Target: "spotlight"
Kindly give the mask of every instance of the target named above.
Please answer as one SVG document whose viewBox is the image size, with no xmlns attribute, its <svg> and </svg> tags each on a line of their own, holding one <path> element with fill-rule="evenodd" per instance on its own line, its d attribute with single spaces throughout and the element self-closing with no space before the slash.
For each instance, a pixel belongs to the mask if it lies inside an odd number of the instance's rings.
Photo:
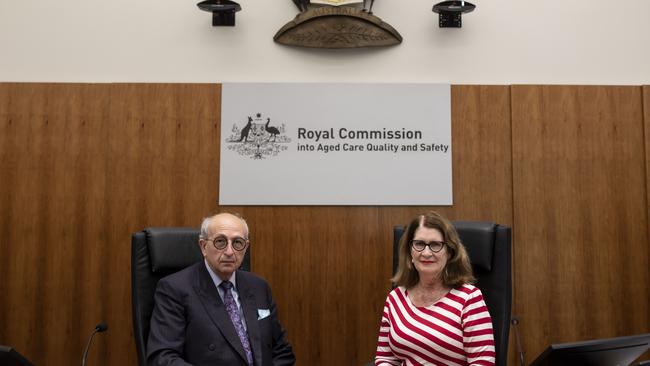
<svg viewBox="0 0 650 366">
<path fill-rule="evenodd" d="M 443 1 L 433 6 L 432 11 L 439 14 L 439 27 L 444 28 L 462 28 L 462 14 L 472 12 L 476 6 L 466 1 Z"/>
<path fill-rule="evenodd" d="M 213 16 L 212 21 L 213 26 L 235 26 L 235 13 L 241 10 L 241 6 L 236 2 L 228 0 L 206 0 L 196 4 L 200 9 L 205 11 L 212 12 Z"/>
</svg>

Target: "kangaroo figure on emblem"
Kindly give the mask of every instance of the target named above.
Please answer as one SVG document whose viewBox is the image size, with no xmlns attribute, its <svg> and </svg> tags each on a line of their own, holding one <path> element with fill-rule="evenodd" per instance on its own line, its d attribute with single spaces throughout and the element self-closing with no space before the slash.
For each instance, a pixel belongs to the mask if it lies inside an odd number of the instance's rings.
<svg viewBox="0 0 650 366">
<path fill-rule="evenodd" d="M 250 132 L 250 130 L 252 126 L 252 117 L 249 116 L 248 118 L 248 122 L 246 125 L 241 131 L 240 139 L 236 142 L 243 142 L 241 141 L 248 142 L 248 136 Z"/>
</svg>

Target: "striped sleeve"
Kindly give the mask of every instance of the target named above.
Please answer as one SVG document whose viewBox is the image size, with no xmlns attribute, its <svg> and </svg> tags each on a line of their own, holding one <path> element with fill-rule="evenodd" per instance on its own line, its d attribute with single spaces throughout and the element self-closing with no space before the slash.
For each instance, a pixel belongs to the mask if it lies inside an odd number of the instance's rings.
<svg viewBox="0 0 650 366">
<path fill-rule="evenodd" d="M 483 298 L 481 291 L 474 286 L 462 310 L 463 344 L 469 366 L 491 366 L 495 365 L 495 346 L 494 342 L 491 318 Z"/>
<path fill-rule="evenodd" d="M 393 353 L 389 345 L 390 318 L 389 313 L 389 302 L 387 298 L 385 303 L 379 331 L 375 361 L 375 366 L 387 366 L 400 365 L 401 361 Z"/>
</svg>

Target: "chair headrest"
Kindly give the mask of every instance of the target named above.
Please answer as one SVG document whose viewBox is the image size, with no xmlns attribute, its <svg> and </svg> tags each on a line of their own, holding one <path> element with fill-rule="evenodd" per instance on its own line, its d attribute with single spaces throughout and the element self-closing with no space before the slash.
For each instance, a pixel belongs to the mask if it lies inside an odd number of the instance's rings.
<svg viewBox="0 0 650 366">
<path fill-rule="evenodd" d="M 179 228 L 168 227 L 164 228 L 146 228 L 145 231 L 151 262 L 151 269 L 153 273 L 161 273 L 174 272 L 187 267 L 201 260 L 202 257 L 198 242 L 199 234 L 199 230 L 192 228 Z"/>
<path fill-rule="evenodd" d="M 493 256 L 495 241 L 495 230 L 497 225 L 491 222 L 465 221 L 454 221 L 453 224 L 457 231 L 461 241 L 467 250 L 471 262 L 474 267 L 487 271 L 492 271 Z"/>
</svg>

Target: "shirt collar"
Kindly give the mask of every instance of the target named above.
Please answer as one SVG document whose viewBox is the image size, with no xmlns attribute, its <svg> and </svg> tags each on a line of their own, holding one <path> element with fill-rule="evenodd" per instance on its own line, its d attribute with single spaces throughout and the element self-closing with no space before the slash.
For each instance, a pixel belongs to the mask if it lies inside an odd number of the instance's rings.
<svg viewBox="0 0 650 366">
<path fill-rule="evenodd" d="M 220 287 L 219 286 L 223 281 L 212 269 L 208 263 L 206 259 L 204 259 L 204 263 L 208 271 L 213 282 L 218 289 Z M 228 281 L 229 281 L 233 284 L 233 288 L 236 290 L 237 289 L 236 282 L 236 271 L 233 273 Z"/>
</svg>

